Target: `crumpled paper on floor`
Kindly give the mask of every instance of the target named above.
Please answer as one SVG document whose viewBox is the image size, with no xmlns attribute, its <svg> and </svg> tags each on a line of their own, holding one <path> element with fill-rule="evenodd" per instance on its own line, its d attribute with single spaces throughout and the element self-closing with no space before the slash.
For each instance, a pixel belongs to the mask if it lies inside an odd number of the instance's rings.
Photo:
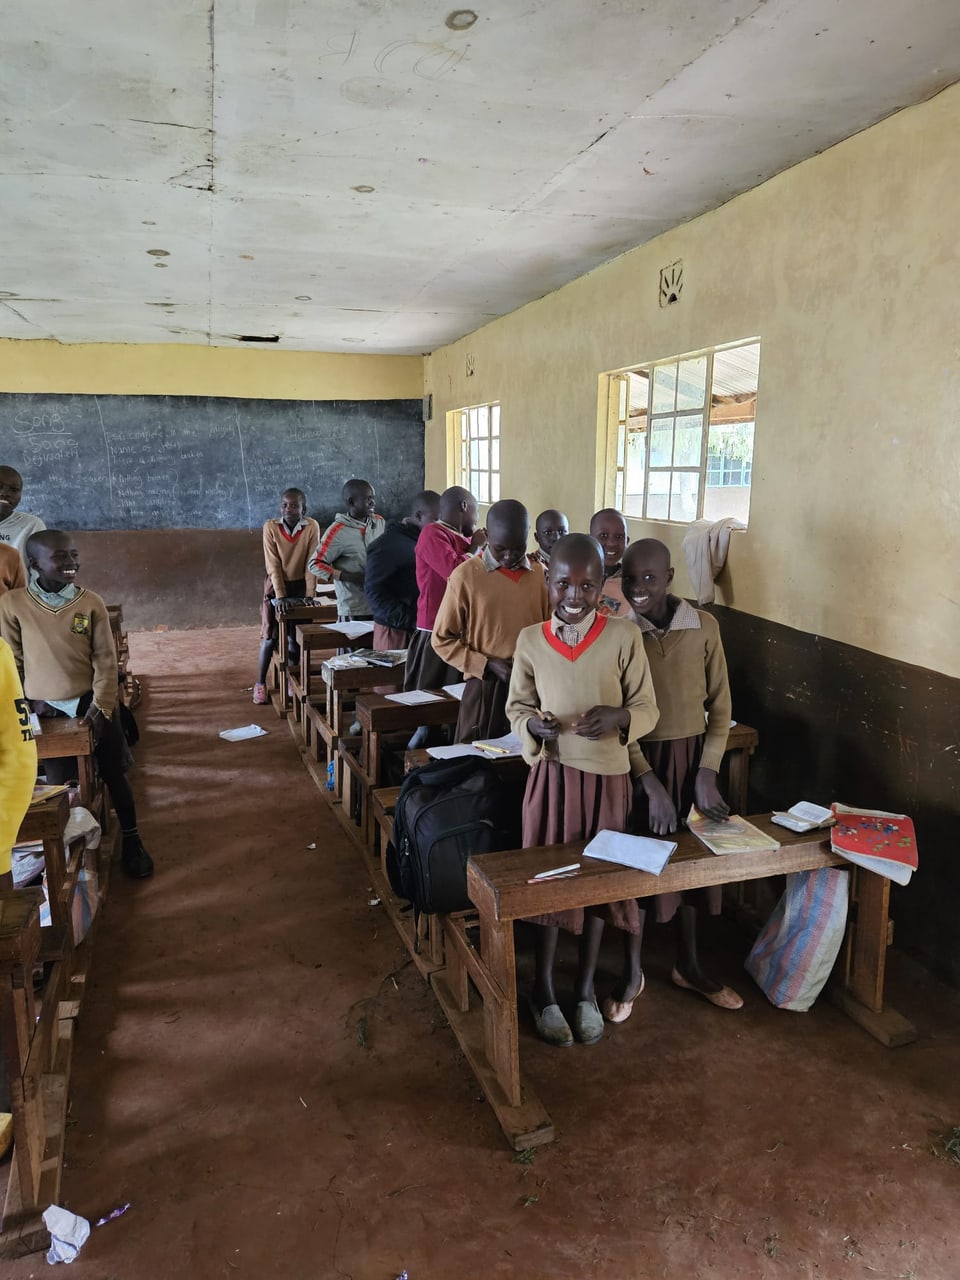
<svg viewBox="0 0 960 1280">
<path fill-rule="evenodd" d="M 267 736 L 267 731 L 258 725 L 254 724 L 228 730 L 220 731 L 219 736 L 223 739 L 232 742 L 242 741 L 262 736 Z"/>
<path fill-rule="evenodd" d="M 50 1205 L 43 1214 L 43 1221 L 51 1236 L 51 1246 L 46 1255 L 47 1262 L 52 1265 L 59 1263 L 72 1263 L 90 1234 L 90 1225 L 87 1220 L 57 1205 Z"/>
</svg>

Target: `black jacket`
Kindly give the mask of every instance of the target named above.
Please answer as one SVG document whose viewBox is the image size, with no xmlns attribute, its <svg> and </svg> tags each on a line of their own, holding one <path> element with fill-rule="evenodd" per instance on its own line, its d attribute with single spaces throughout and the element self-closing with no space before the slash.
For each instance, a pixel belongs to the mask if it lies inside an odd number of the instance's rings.
<svg viewBox="0 0 960 1280">
<path fill-rule="evenodd" d="M 411 632 L 415 631 L 418 596 L 416 573 L 415 547 L 419 532 L 417 526 L 391 520 L 382 535 L 370 544 L 367 554 L 364 589 L 375 622 L 383 626 Z"/>
</svg>

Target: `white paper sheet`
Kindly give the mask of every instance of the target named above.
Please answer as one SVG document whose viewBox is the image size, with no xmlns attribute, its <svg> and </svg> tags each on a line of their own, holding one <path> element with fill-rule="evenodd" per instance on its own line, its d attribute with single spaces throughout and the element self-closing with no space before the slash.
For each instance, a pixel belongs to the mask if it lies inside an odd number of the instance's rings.
<svg viewBox="0 0 960 1280">
<path fill-rule="evenodd" d="M 618 864 L 659 875 L 677 847 L 676 842 L 629 835 L 602 829 L 584 849 L 584 856 Z"/>
<path fill-rule="evenodd" d="M 339 633 L 349 638 L 357 638 L 372 633 L 374 629 L 374 623 L 369 621 L 339 621 L 325 624 L 328 629 Z"/>
<path fill-rule="evenodd" d="M 458 758 L 467 756 L 486 759 L 490 760 L 490 756 L 479 751 L 471 744 L 464 743 L 445 746 L 433 746 L 426 749 L 429 756 L 434 759 L 442 760 Z"/>
<path fill-rule="evenodd" d="M 484 754 L 497 756 L 501 755 L 516 756 L 522 755 L 522 744 L 518 736 L 511 732 L 500 737 L 488 739 L 479 740 L 473 744 Z M 484 748 L 490 748 L 489 752 Z"/>
<path fill-rule="evenodd" d="M 229 730 L 221 731 L 219 735 L 222 739 L 232 742 L 242 741 L 262 736 L 267 736 L 267 731 L 254 723 L 249 725 Z"/>
<path fill-rule="evenodd" d="M 463 695 L 466 688 L 466 681 L 461 683 L 451 684 L 442 686 L 443 691 L 452 697 L 458 700 L 462 700 Z"/>
<path fill-rule="evenodd" d="M 413 690 L 405 692 L 385 695 L 387 699 L 404 705 L 414 706 L 444 700 L 440 694 L 419 690 Z"/>
<path fill-rule="evenodd" d="M 355 668 L 366 668 L 371 665 L 365 659 L 357 657 L 351 654 L 346 654 L 333 657 L 324 661 L 323 666 L 336 670 Z"/>
</svg>

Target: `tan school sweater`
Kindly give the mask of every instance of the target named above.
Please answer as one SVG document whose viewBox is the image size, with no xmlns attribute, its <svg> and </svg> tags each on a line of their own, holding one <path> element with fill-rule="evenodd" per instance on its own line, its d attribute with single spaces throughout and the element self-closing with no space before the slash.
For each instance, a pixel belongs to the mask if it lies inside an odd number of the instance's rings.
<svg viewBox="0 0 960 1280">
<path fill-rule="evenodd" d="M 468 677 L 482 678 L 488 658 L 511 659 L 520 633 L 524 628 L 547 619 L 551 615 L 543 570 L 538 565 L 521 571 L 517 581 L 512 574 L 487 568 L 478 556 L 458 565 L 451 574 L 434 625 L 432 641 L 433 648 L 442 659 Z"/>
<path fill-rule="evenodd" d="M 0 597 L 0 636 L 11 646 L 27 698 L 60 701 L 80 696 L 92 689 L 95 705 L 108 715 L 112 714 L 118 699 L 117 658 L 106 607 L 99 595 L 80 587 L 76 597 L 55 609 L 36 599 L 28 589 L 16 589 Z"/>
<path fill-rule="evenodd" d="M 643 761 L 637 740 L 650 732 L 657 721 L 658 707 L 640 630 L 630 621 L 599 616 L 580 644 L 570 648 L 551 633 L 549 622 L 526 628 L 518 637 L 506 711 L 512 728 L 522 741 L 524 758 L 531 766 L 542 758 L 551 758 L 589 774 L 612 775 L 643 772 Z M 630 711 L 630 722 L 625 745 L 617 734 L 595 741 L 575 735 L 572 722 L 596 705 L 623 707 Z M 526 721 L 542 712 L 552 712 L 561 722 L 561 734 L 556 743 L 544 744 L 529 732 Z"/>
<path fill-rule="evenodd" d="M 271 579 L 276 597 L 280 598 L 286 595 L 286 582 L 306 579 L 306 596 L 314 596 L 316 587 L 316 577 L 306 568 L 320 544 L 320 530 L 317 522 L 308 517 L 301 520 L 294 533 L 290 534 L 282 520 L 276 518 L 266 521 L 263 527 L 263 550 L 266 573 Z"/>
<path fill-rule="evenodd" d="M 718 624 L 712 614 L 696 609 L 700 629 L 668 630 L 661 638 L 651 631 L 643 632 L 643 640 L 653 680 L 660 717 L 655 727 L 645 735 L 646 740 L 661 742 L 695 736 L 706 732 L 700 767 L 718 771 L 725 751 L 729 731 L 732 703 L 725 659 Z M 650 769 L 644 760 L 643 773 Z"/>
</svg>

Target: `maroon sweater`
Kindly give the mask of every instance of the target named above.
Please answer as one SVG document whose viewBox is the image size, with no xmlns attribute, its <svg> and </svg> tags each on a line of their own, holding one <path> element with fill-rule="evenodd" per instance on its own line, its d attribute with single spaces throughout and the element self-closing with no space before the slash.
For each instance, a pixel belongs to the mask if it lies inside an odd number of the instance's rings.
<svg viewBox="0 0 960 1280">
<path fill-rule="evenodd" d="M 436 522 L 423 527 L 416 545 L 416 575 L 419 594 L 417 613 L 417 628 L 424 630 L 433 630 L 437 614 L 444 595 L 448 579 L 454 568 L 468 559 L 470 555 L 470 540 L 442 523 Z"/>
</svg>

